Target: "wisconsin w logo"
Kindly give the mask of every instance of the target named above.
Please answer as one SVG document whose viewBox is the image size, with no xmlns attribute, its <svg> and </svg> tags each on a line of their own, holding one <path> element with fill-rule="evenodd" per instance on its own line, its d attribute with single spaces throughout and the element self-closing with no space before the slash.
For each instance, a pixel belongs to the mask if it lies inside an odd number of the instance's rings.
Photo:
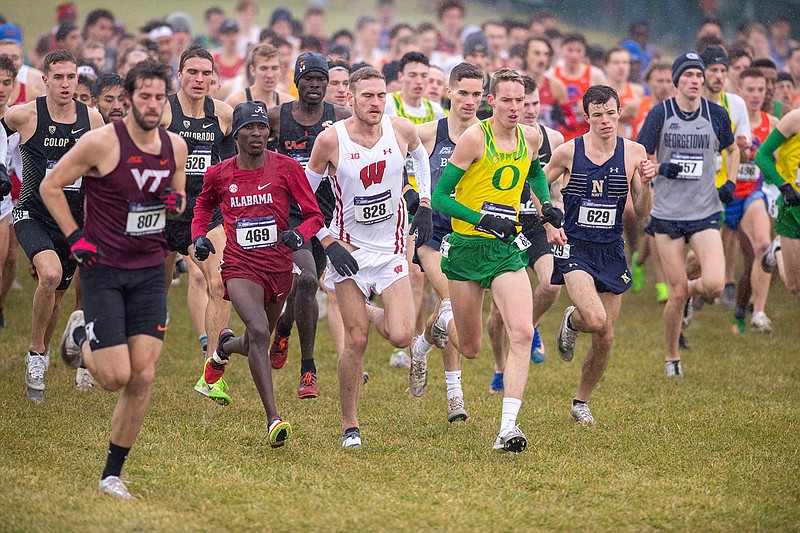
<svg viewBox="0 0 800 533">
<path fill-rule="evenodd" d="M 386 160 L 382 160 L 363 167 L 360 172 L 360 178 L 365 190 L 371 185 L 375 183 L 381 184 L 384 175 L 386 164 Z"/>
</svg>

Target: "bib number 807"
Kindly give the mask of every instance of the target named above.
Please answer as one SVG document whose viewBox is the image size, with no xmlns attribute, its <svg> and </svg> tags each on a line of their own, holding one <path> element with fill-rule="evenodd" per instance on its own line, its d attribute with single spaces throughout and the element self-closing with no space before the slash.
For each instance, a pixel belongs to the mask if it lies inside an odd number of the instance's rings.
<svg viewBox="0 0 800 533">
<path fill-rule="evenodd" d="M 142 214 L 138 217 L 137 224 L 137 229 L 148 229 L 156 227 L 158 224 L 160 219 L 161 213 L 153 213 L 149 214 Z"/>
</svg>

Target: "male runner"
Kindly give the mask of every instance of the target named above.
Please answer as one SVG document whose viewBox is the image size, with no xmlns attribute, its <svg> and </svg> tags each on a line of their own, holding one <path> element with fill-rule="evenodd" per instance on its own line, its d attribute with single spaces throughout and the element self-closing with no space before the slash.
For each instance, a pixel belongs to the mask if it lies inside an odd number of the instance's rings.
<svg viewBox="0 0 800 533">
<path fill-rule="evenodd" d="M 457 141 L 468 127 L 477 123 L 476 113 L 483 94 L 483 73 L 473 65 L 463 62 L 453 68 L 445 92 L 452 105 L 449 117 L 417 126 L 420 139 L 430 158 L 431 186 L 435 188 L 453 152 Z M 427 355 L 438 340 L 442 347 L 448 403 L 448 421 L 466 420 L 468 415 L 464 407 L 464 399 L 461 384 L 461 355 L 458 349 L 458 339 L 451 308 L 447 305 L 437 305 L 437 311 L 431 314 L 422 335 L 415 337 L 411 346 L 411 366 L 409 374 L 409 388 L 412 395 L 418 397 L 424 395 L 427 389 L 428 374 L 427 369 Z M 447 279 L 442 272 L 440 247 L 444 236 L 452 232 L 449 216 L 433 211 L 433 232 L 430 239 L 416 248 L 415 262 L 419 263 L 441 302 L 449 302 L 449 293 Z M 448 341 L 445 345 L 442 340 Z"/>
<path fill-rule="evenodd" d="M 543 204 L 542 212 L 546 219 L 559 223 L 561 213 L 549 204 L 549 194 L 536 151 L 527 148 L 540 146 L 540 130 L 518 124 L 525 95 L 523 78 L 512 69 L 500 69 L 492 79 L 488 101 L 493 111 L 492 117 L 470 127 L 460 138 L 434 192 L 433 205 L 436 210 L 452 217 L 452 232 L 442 244 L 442 270 L 447 277 L 461 353 L 470 358 L 476 357 L 481 345 L 484 289 L 490 289 L 505 324 L 509 340 L 509 350 L 504 377 L 505 394 L 499 434 L 494 443 L 494 449 L 519 453 L 525 449 L 528 442 L 516 422 L 527 379 L 533 334 L 531 286 L 525 270 L 527 264 L 526 239 L 517 235 L 517 219 L 522 191 L 526 180 Z M 455 190 L 455 199 L 449 196 Z"/>
<path fill-rule="evenodd" d="M 640 84 L 629 82 L 631 66 L 631 53 L 626 49 L 617 47 L 609 50 L 606 54 L 605 72 L 608 78 L 608 85 L 616 90 L 620 100 L 621 110 L 619 120 L 619 135 L 627 139 L 635 139 L 638 132 L 637 114 L 644 94 L 644 89 Z"/>
<path fill-rule="evenodd" d="M 258 101 L 265 102 L 269 108 L 294 100 L 293 96 L 278 89 L 278 83 L 281 77 L 281 60 L 279 52 L 272 44 L 264 43 L 256 45 L 250 53 L 250 57 L 247 63 L 250 76 L 254 81 L 250 86 L 229 96 L 225 101 L 232 107 L 246 101 Z"/>
<path fill-rule="evenodd" d="M 143 423 L 148 407 L 157 362 L 163 345 L 166 317 L 166 287 L 164 283 L 164 258 L 169 254 L 163 234 L 166 217 L 178 215 L 184 207 L 184 166 L 188 151 L 179 136 L 158 127 L 166 104 L 171 69 L 147 59 L 133 67 L 127 76 L 125 86 L 132 112 L 125 118 L 85 135 L 61 160 L 40 185 L 42 198 L 67 240 L 75 258 L 81 265 L 85 319 L 76 322 L 67 337 L 62 355 L 67 366 L 75 367 L 83 361 L 101 385 L 109 391 L 120 391 L 111 421 L 111 434 L 106 463 L 99 485 L 101 491 L 119 498 L 133 498 L 119 476 L 123 465 Z M 64 189 L 83 176 L 86 197 L 86 221 L 83 233 L 71 212 Z"/>
<path fill-rule="evenodd" d="M 3 120 L 8 133 L 19 132 L 23 169 L 23 184 L 19 201 L 12 214 L 17 239 L 38 273 L 38 282 L 33 301 L 31 336 L 26 362 L 26 382 L 28 399 L 38 403 L 43 402 L 45 386 L 44 373 L 49 366 L 49 344 L 58 319 L 61 300 L 73 277 L 77 264 L 71 256 L 70 245 L 59 230 L 55 220 L 44 204 L 39 192 L 39 184 L 82 135 L 92 129 L 103 125 L 103 120 L 98 112 L 73 99 L 77 78 L 77 62 L 72 54 L 62 49 L 46 54 L 43 65 L 47 94 L 32 102 L 9 109 Z M 66 194 L 72 215 L 79 225 L 83 225 L 84 201 L 81 181 L 67 186 Z"/>
<path fill-rule="evenodd" d="M 298 90 L 298 99 L 269 109 L 270 127 L 273 137 L 277 139 L 277 152 L 293 159 L 305 168 L 310 157 L 316 137 L 335 122 L 351 116 L 346 108 L 324 102 L 328 80 L 328 63 L 321 54 L 309 52 L 298 56 L 294 71 L 294 82 Z M 314 350 L 319 310 L 316 295 L 319 285 L 318 281 L 325 271 L 327 261 L 324 250 L 318 239 L 314 237 L 305 241 L 302 247 L 293 253 L 293 262 L 300 270 L 286 304 L 286 309 L 276 323 L 274 337 L 269 353 L 272 367 L 276 369 L 282 368 L 286 361 L 288 353 L 288 342 L 293 323 L 296 317 L 301 351 L 299 399 L 317 398 L 318 394 Z M 329 181 L 325 180 L 316 191 L 316 201 L 324 216 L 326 225 L 330 224 L 334 208 L 333 194 Z M 304 221 L 297 202 L 291 202 L 290 207 L 289 228 L 294 229 Z M 342 327 L 339 319 L 331 330 L 334 337 L 342 338 Z M 333 315 L 338 319 L 338 307 L 333 302 Z"/>
<path fill-rule="evenodd" d="M 559 80 L 546 73 L 550 67 L 553 55 L 553 47 L 549 40 L 542 36 L 531 36 L 526 42 L 525 74 L 534 79 L 539 90 L 540 104 L 540 111 L 537 119 L 538 123 L 548 128 L 555 129 L 561 126 L 577 125 L 577 120 L 569 101 L 565 85 Z"/>
<path fill-rule="evenodd" d="M 176 219 L 167 221 L 165 236 L 172 253 L 166 262 L 166 283 L 171 284 L 176 252 L 186 257 L 193 257 L 189 250 L 192 244 L 191 231 L 194 203 L 202 188 L 204 174 L 208 167 L 235 154 L 231 131 L 232 109 L 225 103 L 207 96 L 214 65 L 212 55 L 206 50 L 197 46 L 190 46 L 181 55 L 178 72 L 180 91 L 168 97 L 168 104 L 162 116 L 162 126 L 184 138 L 189 149 L 185 170 L 187 205 L 182 215 Z M 214 254 L 211 260 L 203 262 L 186 262 L 190 281 L 187 299 L 190 314 L 195 325 L 204 324 L 205 333 L 200 332 L 199 339 L 204 355 L 216 347 L 217 333 L 228 324 L 230 317 L 230 303 L 223 299 L 224 289 L 219 272 L 220 254 Z M 221 216 L 215 216 L 210 223 L 209 237 L 220 251 L 224 248 L 225 236 Z M 225 396 L 224 390 L 217 390 L 225 384 L 221 382 L 218 387 L 210 387 L 199 381 L 194 387 L 200 394 Z M 205 287 L 192 272 L 195 266 L 199 267 L 205 279 Z"/>
<path fill-rule="evenodd" d="M 523 226 L 523 232 L 532 245 L 527 248 L 528 260 L 527 266 L 535 272 L 537 279 L 537 284 L 533 294 L 533 312 L 534 336 L 530 351 L 531 361 L 541 363 L 545 360 L 546 352 L 538 327 L 542 316 L 553 305 L 560 293 L 560 286 L 551 284 L 553 268 L 552 246 L 548 242 L 546 232 L 539 219 L 535 204 L 532 198 L 521 203 L 519 220 Z M 550 161 L 552 150 L 564 143 L 563 135 L 553 129 L 537 124 L 540 107 L 539 91 L 534 80 L 524 75 L 525 91 L 521 123 L 540 130 L 541 142 L 538 151 L 539 160 L 542 167 Z M 495 362 L 494 373 L 489 389 L 491 394 L 503 392 L 503 373 L 507 351 L 505 327 L 496 304 L 492 301 L 486 323 Z"/>
<path fill-rule="evenodd" d="M 349 63 L 343 60 L 328 60 L 329 78 L 327 89 L 325 95 L 325 101 L 332 104 L 343 106 L 347 106 L 347 87 L 351 69 Z"/>
<path fill-rule="evenodd" d="M 362 364 L 367 345 L 370 322 L 396 348 L 407 348 L 412 340 L 414 324 L 414 308 L 405 255 L 406 235 L 406 205 L 402 196 L 404 159 L 408 152 L 413 157 L 421 203 L 407 234 L 418 231 L 417 241 L 420 245 L 429 239 L 432 229 L 430 198 L 430 169 L 427 155 L 411 122 L 406 119 L 385 115 L 386 85 L 382 73 L 370 67 L 356 70 L 350 77 L 348 96 L 354 115 L 318 135 L 306 172 L 315 189 L 327 171 L 335 197 L 334 217 L 329 228 L 323 228 L 319 236 L 330 261 L 324 282 L 327 289 L 335 288 L 345 328 L 345 342 L 339 356 L 338 374 L 343 433 L 342 446 L 346 448 L 360 448 L 361 440 L 357 413 L 358 392 L 363 379 Z M 367 304 L 365 299 L 373 293 L 380 294 L 383 305 L 382 309 Z"/>
<path fill-rule="evenodd" d="M 118 74 L 112 73 L 101 73 L 95 81 L 92 87 L 92 104 L 100 113 L 106 124 L 120 120 L 126 116 L 128 112 L 128 106 L 126 96 L 124 92 L 124 81 Z"/>
<path fill-rule="evenodd" d="M 14 187 L 9 171 L 13 172 L 13 161 L 10 153 L 13 148 L 4 128 L 0 128 L 1 132 L 0 150 L 4 155 L 0 159 L 0 204 L 0 327 L 5 327 L 5 318 L 3 314 L 3 306 L 7 292 L 16 273 L 16 269 L 12 270 L 7 269 L 7 259 L 11 258 L 13 263 L 16 264 L 16 256 L 18 247 L 13 231 L 10 217 L 13 207 L 13 191 Z M 17 67 L 9 57 L 0 55 L 0 118 L 4 117 L 9 107 L 10 96 L 18 84 L 16 80 Z M 15 146 L 17 145 L 19 135 L 15 134 Z M 6 276 L 11 276 L 12 280 L 6 279 Z"/>
<path fill-rule="evenodd" d="M 323 219 L 301 166 L 289 158 L 266 149 L 269 132 L 269 121 L 264 102 L 244 102 L 235 107 L 233 119 L 233 135 L 237 143 L 238 155 L 210 168 L 207 172 L 202 191 L 197 201 L 192 228 L 195 255 L 200 262 L 216 251 L 212 241 L 206 237 L 208 224 L 215 209 L 221 209 L 227 237 L 221 271 L 225 286 L 225 297 L 231 301 L 246 327 L 245 333 L 237 338 L 227 327 L 220 332 L 218 346 L 204 367 L 205 383 L 216 384 L 221 378 L 233 352 L 247 356 L 252 376 L 268 418 L 270 446 L 281 447 L 292 434 L 291 424 L 278 416 L 267 349 L 271 334 L 292 283 L 292 251 L 297 250 L 322 227 Z M 293 200 L 299 203 L 304 221 L 294 229 L 289 228 L 289 203 Z"/>
<path fill-rule="evenodd" d="M 655 175 L 655 169 L 643 146 L 617 135 L 621 109 L 619 97 L 613 87 L 591 86 L 583 97 L 585 119 L 589 125 L 589 132 L 556 148 L 545 170 L 549 184 L 561 177 L 565 217 L 564 227 L 557 232 L 551 232 L 551 242 L 556 245 L 553 283 L 565 285 L 574 305 L 565 310 L 558 336 L 557 346 L 561 358 L 569 362 L 574 356 L 575 343 L 579 332 L 592 333 L 592 341 L 583 364 L 577 392 L 572 401 L 571 416 L 575 421 L 586 424 L 596 423 L 588 407 L 589 397 L 599 382 L 609 361 L 614 337 L 614 325 L 621 306 L 621 295 L 632 285 L 624 249 L 622 216 L 629 191 L 633 199 L 633 206 L 638 217 L 646 217 L 653 203 L 649 183 Z"/>
<path fill-rule="evenodd" d="M 698 296 L 710 301 L 722 293 L 724 276 L 724 258 L 719 230 L 722 201 L 728 203 L 732 200 L 739 160 L 739 150 L 735 142 L 727 112 L 721 107 L 701 97 L 705 65 L 695 52 L 686 52 L 674 60 L 672 68 L 672 79 L 678 95 L 663 102 L 649 113 L 636 140 L 646 148 L 650 159 L 657 163 L 658 176 L 654 180 L 654 196 L 650 222 L 644 230 L 655 237 L 656 244 L 667 279 L 669 294 L 663 315 L 666 353 L 665 360 L 665 374 L 669 377 L 682 375 L 678 343 L 681 333 L 682 311 L 691 307 L 688 298 Z M 684 264 L 684 246 L 687 241 L 695 253 L 702 273 L 700 277 L 689 282 Z M 717 156 L 723 149 L 726 153 L 728 179 L 718 191 L 715 186 Z"/>
</svg>

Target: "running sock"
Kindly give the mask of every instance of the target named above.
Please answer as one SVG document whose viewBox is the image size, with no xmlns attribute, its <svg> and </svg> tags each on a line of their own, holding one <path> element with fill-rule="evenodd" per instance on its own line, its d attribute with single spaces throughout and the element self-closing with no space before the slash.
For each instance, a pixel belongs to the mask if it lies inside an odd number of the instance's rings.
<svg viewBox="0 0 800 533">
<path fill-rule="evenodd" d="M 104 479 L 109 476 L 119 476 L 124 463 L 127 458 L 130 448 L 121 447 L 110 442 L 108 450 L 107 463 L 100 479 Z"/>
<path fill-rule="evenodd" d="M 284 320 L 282 314 L 277 322 L 275 331 L 279 336 L 284 337 L 288 337 L 291 335 L 292 325 L 291 323 L 287 325 Z"/>
<path fill-rule="evenodd" d="M 448 330 L 449 325 L 453 318 L 453 314 L 452 307 L 448 306 L 441 314 L 437 319 L 437 321 L 441 320 L 440 324 L 444 330 Z"/>
<path fill-rule="evenodd" d="M 574 406 L 578 404 L 586 404 L 587 402 L 579 400 L 574 398 L 572 401 L 572 405 Z"/>
<path fill-rule="evenodd" d="M 208 337 L 206 333 L 204 333 L 200 335 L 199 334 L 198 339 L 201 345 L 203 351 L 206 351 L 208 346 Z"/>
<path fill-rule="evenodd" d="M 447 388 L 447 395 L 448 401 L 452 398 L 458 396 L 463 396 L 463 393 L 461 383 L 461 375 L 462 371 L 445 371 L 445 376 Z"/>
<path fill-rule="evenodd" d="M 309 359 L 301 359 L 301 364 L 300 375 L 302 376 L 307 372 L 311 372 L 316 374 L 316 368 L 315 363 L 313 357 Z"/>
<path fill-rule="evenodd" d="M 426 354 L 430 351 L 433 345 L 427 341 L 424 334 L 419 336 L 418 336 L 414 342 L 417 344 L 417 348 L 422 352 Z M 412 350 L 413 355 L 414 350 Z"/>
<path fill-rule="evenodd" d="M 86 340 L 86 333 L 85 328 L 79 327 L 74 330 L 72 334 L 73 340 L 80 349 Z"/>
<path fill-rule="evenodd" d="M 655 288 L 657 293 L 657 301 L 666 301 L 668 298 L 668 284 L 664 282 L 660 282 L 655 284 Z"/>
<path fill-rule="evenodd" d="M 516 420 L 521 404 L 521 399 L 506 397 L 503 399 L 501 423 L 500 431 L 516 426 Z"/>
</svg>

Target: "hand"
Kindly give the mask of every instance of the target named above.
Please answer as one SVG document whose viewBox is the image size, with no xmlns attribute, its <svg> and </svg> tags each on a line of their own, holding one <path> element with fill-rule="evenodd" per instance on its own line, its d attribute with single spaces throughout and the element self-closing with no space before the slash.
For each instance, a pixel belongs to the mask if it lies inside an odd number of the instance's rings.
<svg viewBox="0 0 800 533">
<path fill-rule="evenodd" d="M 406 203 L 408 214 L 415 215 L 420 204 L 420 198 L 418 192 L 413 189 L 414 188 L 409 187 L 407 191 L 403 193 L 403 197 Z"/>
<path fill-rule="evenodd" d="M 528 182 L 526 181 L 525 181 L 522 193 L 521 194 L 521 203 L 528 203 L 531 199 L 532 195 L 532 191 L 530 186 Z"/>
<path fill-rule="evenodd" d="M 286 230 L 280 233 L 278 237 L 278 241 L 281 242 L 288 247 L 293 251 L 299 250 L 303 245 L 305 241 L 303 235 L 295 229 L 293 230 Z"/>
<path fill-rule="evenodd" d="M 676 179 L 682 170 L 682 166 L 675 163 L 661 163 L 659 167 L 659 173 L 669 179 Z"/>
<path fill-rule="evenodd" d="M 544 226 L 546 233 L 547 239 L 549 243 L 562 246 L 567 244 L 567 238 L 563 228 L 555 228 L 551 225 L 546 225 Z"/>
<path fill-rule="evenodd" d="M 209 256 L 211 254 L 216 252 L 215 248 L 211 240 L 204 236 L 198 236 L 194 241 L 193 245 L 194 247 L 194 256 L 200 261 L 205 261 Z"/>
<path fill-rule="evenodd" d="M 541 213 L 541 221 L 544 225 L 548 223 L 555 228 L 561 228 L 564 221 L 564 213 L 559 209 L 555 207 L 549 202 L 545 202 L 542 206 Z"/>
<path fill-rule="evenodd" d="M 159 195 L 160 199 L 164 203 L 168 215 L 176 215 L 180 213 L 184 207 L 185 201 L 184 195 L 168 186 L 167 188 L 163 189 Z"/>
<path fill-rule="evenodd" d="M 745 151 L 749 152 L 751 146 L 750 142 L 745 135 L 736 135 L 735 140 L 736 144 L 740 151 Z"/>
<path fill-rule="evenodd" d="M 81 231 L 78 229 L 68 236 L 67 239 L 74 258 L 79 265 L 85 267 L 90 267 L 94 265 L 100 257 L 105 257 L 100 247 L 86 240 Z"/>
<path fill-rule="evenodd" d="M 409 229 L 409 234 L 413 236 L 416 232 L 416 237 L 415 241 L 416 247 L 422 246 L 424 244 L 430 239 L 433 231 L 432 212 L 431 208 L 427 206 L 422 205 L 419 206 Z"/>
<path fill-rule="evenodd" d="M 343 276 L 353 276 L 358 272 L 359 268 L 358 263 L 348 250 L 344 248 L 339 242 L 333 242 L 325 248 L 325 252 L 337 272 L 338 273 Z"/>
<path fill-rule="evenodd" d="M 651 160 L 647 158 L 640 160 L 639 168 L 639 172 L 642 184 L 646 185 L 650 183 L 655 176 L 656 175 L 655 166 Z"/>
<path fill-rule="evenodd" d="M 483 231 L 507 242 L 512 241 L 518 231 L 517 228 L 522 226 L 518 222 L 508 219 L 493 215 L 485 214 L 475 227 L 476 230 Z"/>
<path fill-rule="evenodd" d="M 11 193 L 12 188 L 12 184 L 8 175 L 6 167 L 0 162 L 0 199 L 1 199 Z"/>
<path fill-rule="evenodd" d="M 718 188 L 718 194 L 721 201 L 725 204 L 731 203 L 734 199 L 735 183 L 729 180 L 727 180 L 722 186 Z"/>
<path fill-rule="evenodd" d="M 800 196 L 792 185 L 788 183 L 785 183 L 778 188 L 782 193 L 784 205 L 789 206 L 800 206 Z"/>
<path fill-rule="evenodd" d="M 566 125 L 566 117 L 562 108 L 558 105 L 554 105 L 551 110 L 551 114 L 550 119 L 555 123 L 564 126 Z"/>
</svg>

